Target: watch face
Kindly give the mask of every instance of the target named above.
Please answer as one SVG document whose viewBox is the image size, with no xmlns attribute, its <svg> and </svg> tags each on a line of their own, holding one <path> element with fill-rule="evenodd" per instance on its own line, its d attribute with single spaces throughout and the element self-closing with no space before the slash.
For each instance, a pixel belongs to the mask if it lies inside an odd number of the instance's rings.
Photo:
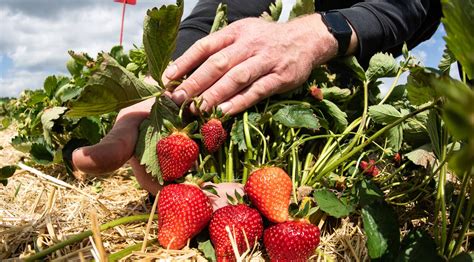
<svg viewBox="0 0 474 262">
<path fill-rule="evenodd" d="M 324 15 L 324 20 L 325 18 L 326 22 L 333 32 L 333 33 L 341 35 L 352 34 L 352 31 L 348 23 L 343 15 L 337 12 L 329 12 Z"/>
</svg>

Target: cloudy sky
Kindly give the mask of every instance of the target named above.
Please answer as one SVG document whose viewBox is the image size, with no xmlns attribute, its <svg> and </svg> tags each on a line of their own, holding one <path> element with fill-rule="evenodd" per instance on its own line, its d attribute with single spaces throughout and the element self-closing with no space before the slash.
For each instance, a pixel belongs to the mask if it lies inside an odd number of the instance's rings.
<svg viewBox="0 0 474 262">
<path fill-rule="evenodd" d="M 119 43 L 120 23 L 122 5 L 109 0 L 0 0 L 0 97 L 9 96 L 17 96 L 22 90 L 41 88 L 44 79 L 50 74 L 68 74 L 64 64 L 69 58 L 67 50 L 84 51 L 93 56 L 98 52 L 108 50 Z M 146 10 L 152 7 L 176 2 L 172 0 L 138 0 L 136 6 L 127 6 L 123 41 L 125 50 L 132 48 L 134 44 L 141 45 L 142 23 Z M 422 44 L 413 51 L 426 65 L 436 66 L 442 53 L 444 42 L 442 38 L 444 30 L 440 29 L 432 39 Z M 197 0 L 185 0 L 185 16 L 191 11 Z M 284 17 L 287 17 L 288 11 L 294 0 L 284 0 Z"/>
</svg>

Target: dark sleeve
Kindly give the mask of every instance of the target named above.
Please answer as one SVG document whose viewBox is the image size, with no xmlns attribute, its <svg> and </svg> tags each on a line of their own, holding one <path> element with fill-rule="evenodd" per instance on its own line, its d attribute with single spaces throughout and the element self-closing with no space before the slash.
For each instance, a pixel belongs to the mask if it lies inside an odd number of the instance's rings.
<svg viewBox="0 0 474 262">
<path fill-rule="evenodd" d="M 407 42 L 409 48 L 412 48 L 423 41 L 429 38 L 435 32 L 440 20 L 441 14 L 441 9 L 439 1 L 421 0 L 400 0 L 392 1 L 370 0 L 357 3 L 350 7 L 338 10 L 343 14 L 353 27 L 357 34 L 359 42 L 358 58 L 364 63 L 374 54 L 381 51 L 388 51 L 398 55 L 404 42 Z"/>
<path fill-rule="evenodd" d="M 259 17 L 264 11 L 268 11 L 269 4 L 275 1 L 273 0 L 231 0 L 227 1 L 217 0 L 199 0 L 189 16 L 185 18 L 181 24 L 178 36 L 176 49 L 172 58 L 175 59 L 181 55 L 195 42 L 209 33 L 212 26 L 218 4 L 222 2 L 227 4 L 228 18 L 229 23 L 233 22 L 240 19 L 250 17 Z"/>
</svg>

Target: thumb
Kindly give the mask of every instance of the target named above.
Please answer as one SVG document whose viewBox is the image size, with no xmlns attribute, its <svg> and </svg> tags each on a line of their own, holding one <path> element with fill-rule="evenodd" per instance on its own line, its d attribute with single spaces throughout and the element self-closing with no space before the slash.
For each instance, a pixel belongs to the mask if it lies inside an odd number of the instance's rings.
<svg viewBox="0 0 474 262">
<path fill-rule="evenodd" d="M 79 148 L 74 151 L 72 155 L 72 161 L 75 168 L 85 173 L 94 174 L 100 174 L 114 171 L 119 168 L 132 157 L 138 137 L 139 127 L 142 121 L 148 116 L 155 99 L 152 98 L 126 108 L 120 111 L 117 117 L 116 122 L 108 134 L 96 145 Z"/>
</svg>

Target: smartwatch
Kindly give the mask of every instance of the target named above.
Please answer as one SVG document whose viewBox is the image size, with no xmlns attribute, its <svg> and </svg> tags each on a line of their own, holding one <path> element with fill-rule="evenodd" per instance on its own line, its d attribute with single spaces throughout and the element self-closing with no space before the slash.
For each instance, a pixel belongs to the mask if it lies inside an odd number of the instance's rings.
<svg viewBox="0 0 474 262">
<path fill-rule="evenodd" d="M 337 56 L 341 56 L 345 55 L 349 46 L 352 34 L 352 30 L 348 23 L 346 19 L 340 12 L 336 11 L 331 11 L 327 12 L 321 12 L 322 20 L 327 27 L 330 33 L 335 37 L 338 42 L 338 52 Z"/>
</svg>

